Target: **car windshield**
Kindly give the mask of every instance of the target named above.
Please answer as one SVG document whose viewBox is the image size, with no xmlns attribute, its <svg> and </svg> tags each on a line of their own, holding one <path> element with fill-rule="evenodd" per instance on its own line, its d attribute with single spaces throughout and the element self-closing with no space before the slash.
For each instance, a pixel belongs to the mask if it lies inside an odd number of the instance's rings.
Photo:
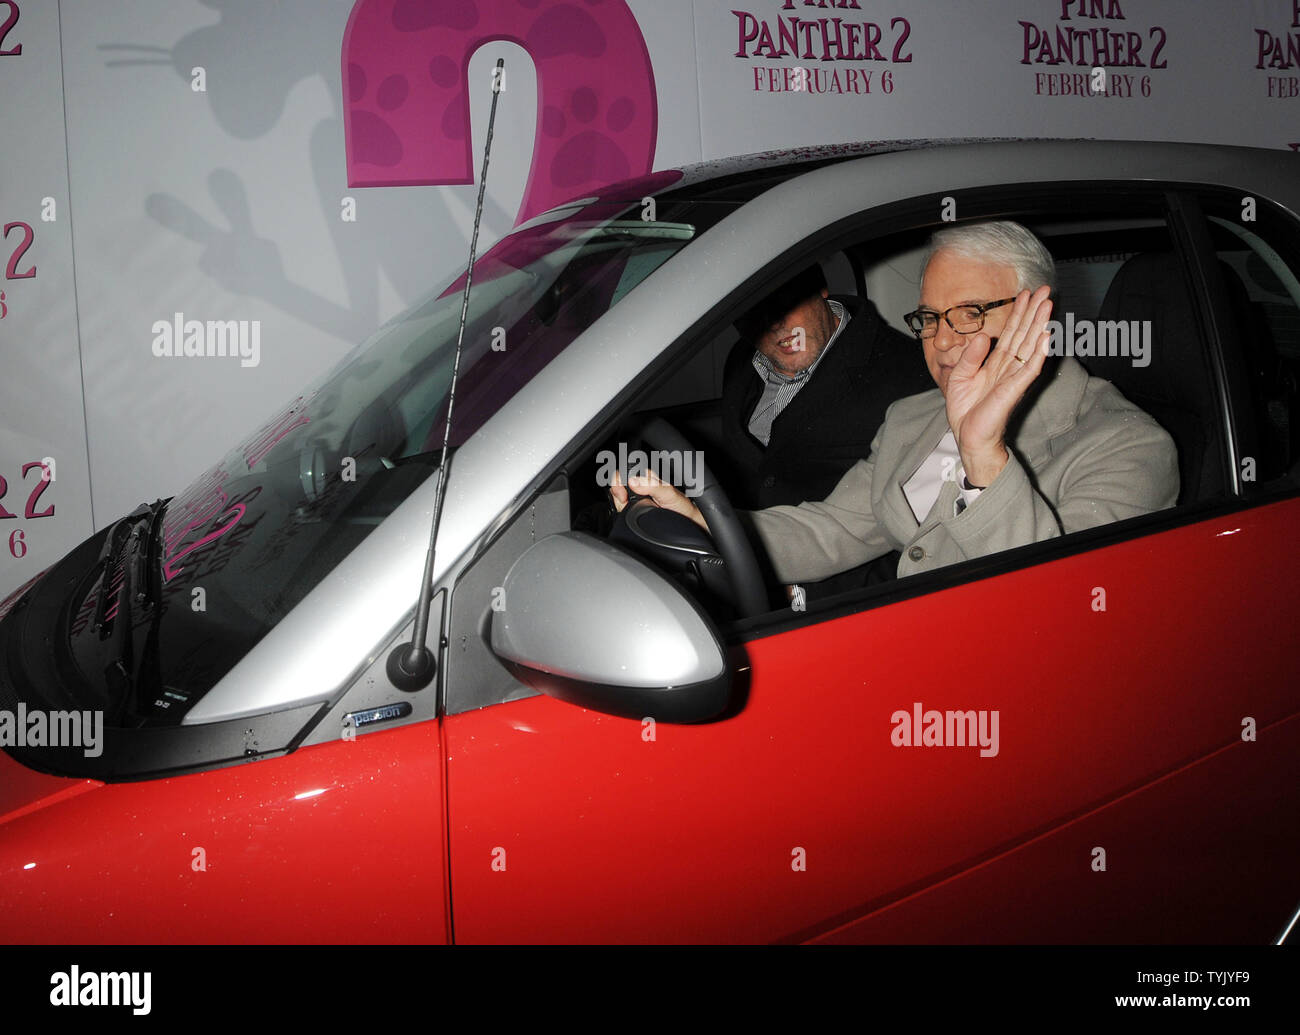
<svg viewBox="0 0 1300 1035">
<path fill-rule="evenodd" d="M 440 460 L 464 284 L 464 275 L 388 323 L 168 504 L 150 558 L 162 571 L 154 582 L 156 610 L 127 602 L 147 588 L 129 575 L 147 571 L 134 537 L 74 586 L 66 643 L 82 688 L 64 687 L 73 698 L 105 708 L 110 726 L 172 725 L 417 487 L 435 470 Z M 692 222 L 642 218 L 646 211 L 639 201 L 588 201 L 547 213 L 504 238 L 475 264 L 449 444 L 459 446 L 572 341 L 698 232 Z M 708 222 L 726 214 L 715 206 L 705 206 Z M 115 635 L 115 624 L 129 622 L 128 635 Z M 682 214 L 695 205 L 668 205 Z"/>
</svg>

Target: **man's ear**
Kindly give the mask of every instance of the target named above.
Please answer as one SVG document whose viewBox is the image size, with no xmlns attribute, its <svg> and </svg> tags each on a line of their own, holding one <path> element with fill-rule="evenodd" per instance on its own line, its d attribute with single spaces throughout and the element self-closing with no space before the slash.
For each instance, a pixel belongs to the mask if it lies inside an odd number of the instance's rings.
<svg viewBox="0 0 1300 1035">
<path fill-rule="evenodd" d="M 828 299 L 829 295 L 828 288 L 821 288 L 820 294 L 823 299 Z"/>
</svg>

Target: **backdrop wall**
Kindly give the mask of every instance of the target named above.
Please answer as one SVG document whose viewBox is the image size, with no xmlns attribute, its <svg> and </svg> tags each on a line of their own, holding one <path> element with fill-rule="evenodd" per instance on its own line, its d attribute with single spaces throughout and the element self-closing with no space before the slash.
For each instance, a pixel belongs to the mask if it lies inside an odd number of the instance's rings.
<svg viewBox="0 0 1300 1035">
<path fill-rule="evenodd" d="M 140 502 L 175 493 L 358 342 L 465 262 L 496 58 L 506 59 L 480 250 L 527 216 L 613 179 L 758 150 L 896 137 L 1071 136 L 1196 141 L 1300 150 L 1300 0 L 884 0 L 0 0 L 0 597 Z M 220 322 L 233 356 L 172 356 L 190 321 Z"/>
</svg>

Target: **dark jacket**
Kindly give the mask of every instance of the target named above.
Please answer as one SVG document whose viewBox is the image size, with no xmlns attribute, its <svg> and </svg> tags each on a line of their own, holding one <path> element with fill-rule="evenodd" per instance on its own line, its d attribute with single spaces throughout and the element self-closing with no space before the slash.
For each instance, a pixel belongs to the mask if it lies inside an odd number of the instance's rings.
<svg viewBox="0 0 1300 1035">
<path fill-rule="evenodd" d="M 869 455 L 871 442 L 892 401 L 935 387 L 924 364 L 921 343 L 887 326 L 872 304 L 854 296 L 833 296 L 849 311 L 849 324 L 822 359 L 810 379 L 775 420 L 767 448 L 748 432 L 748 422 L 764 386 L 753 365 L 754 346 L 743 338 L 733 349 L 725 364 L 722 401 L 724 463 L 717 464 L 717 472 L 736 508 L 752 509 L 826 499 L 848 468 Z"/>
</svg>

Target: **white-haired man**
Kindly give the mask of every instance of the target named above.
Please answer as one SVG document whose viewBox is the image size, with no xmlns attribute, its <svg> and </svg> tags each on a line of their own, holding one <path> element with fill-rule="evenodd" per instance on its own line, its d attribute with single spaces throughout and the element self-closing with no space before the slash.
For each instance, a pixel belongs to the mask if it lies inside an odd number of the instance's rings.
<svg viewBox="0 0 1300 1035">
<path fill-rule="evenodd" d="M 1047 383 L 1034 385 L 1047 361 L 1054 264 L 1048 251 L 1028 230 L 1016 223 L 996 222 L 947 228 L 932 235 L 924 262 L 919 307 L 907 316 L 937 388 L 892 403 L 866 457 L 848 470 L 826 500 L 754 511 L 748 516 L 782 582 L 818 581 L 896 549 L 902 551 L 897 574 L 904 576 L 1173 506 L 1179 490 L 1177 452 L 1167 432 L 1105 380 L 1091 377 L 1074 358 L 1061 358 Z M 671 486 L 634 480 L 633 489 L 707 527 L 696 506 Z M 627 497 L 620 484 L 612 490 L 620 507 Z"/>
</svg>

